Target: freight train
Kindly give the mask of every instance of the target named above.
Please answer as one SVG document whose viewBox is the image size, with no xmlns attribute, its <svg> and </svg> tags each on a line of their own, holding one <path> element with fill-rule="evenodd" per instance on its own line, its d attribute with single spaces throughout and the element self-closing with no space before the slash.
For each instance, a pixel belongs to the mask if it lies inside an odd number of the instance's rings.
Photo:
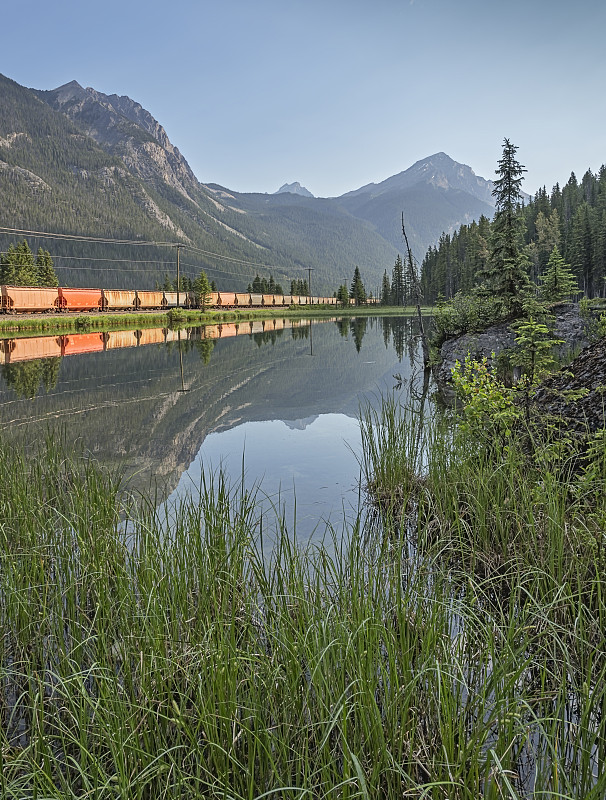
<svg viewBox="0 0 606 800">
<path fill-rule="evenodd" d="M 273 318 L 266 320 L 255 320 L 232 323 L 220 323 L 187 330 L 172 330 L 167 328 L 70 334 L 55 336 L 44 336 L 0 339 L 0 365 L 42 359 L 84 354 L 152 344 L 161 344 L 191 339 L 222 339 L 236 336 L 278 333 L 286 329 L 301 329 L 306 327 L 306 323 L 296 319 Z M 333 317 L 323 322 L 333 322 L 337 317 Z"/>
<path fill-rule="evenodd" d="M 58 288 L 24 287 L 1 285 L 0 290 L 1 295 L 0 312 L 5 313 L 96 312 L 138 310 L 166 310 L 180 306 L 186 308 L 201 308 L 201 303 L 193 292 L 176 292 L 56 287 Z M 237 308 L 288 307 L 292 305 L 337 305 L 337 298 L 252 293 L 212 292 L 206 299 L 205 308 Z"/>
</svg>

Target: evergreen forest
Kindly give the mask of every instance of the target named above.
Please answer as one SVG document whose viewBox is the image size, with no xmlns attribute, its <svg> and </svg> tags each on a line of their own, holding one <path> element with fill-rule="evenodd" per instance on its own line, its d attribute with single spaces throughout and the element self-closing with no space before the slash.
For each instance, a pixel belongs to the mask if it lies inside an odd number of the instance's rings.
<svg viewBox="0 0 606 800">
<path fill-rule="evenodd" d="M 516 218 L 519 222 L 519 244 L 525 260 L 527 277 L 533 284 L 541 285 L 555 247 L 564 264 L 569 266 L 578 284 L 578 292 L 590 298 L 605 296 L 606 261 L 606 166 L 602 165 L 597 174 L 588 169 L 580 182 L 573 172 L 563 188 L 557 183 L 549 194 L 543 186 L 526 204 L 520 202 L 516 208 Z M 451 299 L 459 293 L 468 293 L 482 284 L 490 268 L 491 250 L 495 236 L 495 221 L 482 216 L 479 220 L 462 226 L 454 234 L 443 233 L 437 246 L 430 247 L 422 263 L 421 276 L 425 301 L 429 303 Z"/>
</svg>

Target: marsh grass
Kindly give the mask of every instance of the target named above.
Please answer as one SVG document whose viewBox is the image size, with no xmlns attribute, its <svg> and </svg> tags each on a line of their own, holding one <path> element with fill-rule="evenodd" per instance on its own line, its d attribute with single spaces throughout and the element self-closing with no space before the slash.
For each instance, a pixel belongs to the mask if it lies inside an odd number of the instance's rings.
<svg viewBox="0 0 606 800">
<path fill-rule="evenodd" d="M 553 574 L 545 558 L 533 568 L 502 558 L 499 568 L 481 573 L 469 568 L 473 545 L 463 539 L 469 520 L 456 528 L 452 487 L 430 502 L 424 498 L 440 471 L 425 454 L 426 479 L 416 493 L 415 543 L 360 520 L 326 546 L 299 546 L 278 513 L 272 527 L 259 511 L 255 493 L 228 484 L 221 473 L 206 477 L 198 497 L 183 502 L 170 518 L 150 500 L 134 502 L 116 476 L 50 442 L 33 455 L 0 443 L 0 609 L 2 637 L 0 647 L 0 793 L 3 798 L 281 798 L 440 798 L 603 797 L 604 715 L 603 598 L 599 576 L 563 563 Z M 394 484 L 403 473 L 391 437 L 405 435 L 392 410 L 391 426 L 375 440 L 377 456 L 391 443 L 394 459 L 385 474 Z M 446 538 L 428 529 L 429 516 L 440 521 Z M 276 541 L 271 556 L 262 555 L 267 535 Z M 549 549 L 556 568 L 564 557 L 555 545 Z"/>
</svg>

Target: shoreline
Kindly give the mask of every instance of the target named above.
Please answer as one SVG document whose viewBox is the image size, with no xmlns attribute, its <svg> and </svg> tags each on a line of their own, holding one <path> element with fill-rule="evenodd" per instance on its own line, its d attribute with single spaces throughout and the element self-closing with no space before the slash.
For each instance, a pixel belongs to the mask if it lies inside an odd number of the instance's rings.
<svg viewBox="0 0 606 800">
<path fill-rule="evenodd" d="M 174 328 L 244 321 L 256 319 L 291 318 L 320 319 L 327 317 L 411 316 L 417 313 L 415 308 L 407 307 L 366 306 L 343 308 L 333 306 L 317 307 L 310 313 L 310 305 L 297 308 L 281 307 L 276 309 L 261 308 L 242 311 L 238 309 L 215 311 L 201 311 L 197 309 L 174 309 L 162 311 L 91 314 L 87 312 L 66 315 L 6 317 L 0 319 L 0 338 L 16 338 L 15 334 L 41 333 L 49 336 L 83 332 L 101 332 L 107 330 L 124 330 L 157 327 Z M 424 312 L 432 313 L 428 307 Z"/>
</svg>

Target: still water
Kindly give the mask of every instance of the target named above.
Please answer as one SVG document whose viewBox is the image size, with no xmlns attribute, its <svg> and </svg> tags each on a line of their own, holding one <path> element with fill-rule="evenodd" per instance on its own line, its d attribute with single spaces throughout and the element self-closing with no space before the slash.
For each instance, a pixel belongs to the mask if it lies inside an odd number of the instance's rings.
<svg viewBox="0 0 606 800">
<path fill-rule="evenodd" d="M 265 509 L 277 508 L 301 539 L 323 535 L 328 520 L 336 529 L 355 515 L 362 499 L 360 491 L 358 412 L 361 404 L 378 404 L 382 395 L 394 391 L 404 393 L 410 379 L 417 374 L 417 327 L 411 318 L 350 318 L 306 322 L 273 321 L 195 328 L 176 332 L 167 330 L 95 334 L 18 342 L 0 341 L 0 429 L 4 437 L 17 437 L 31 444 L 49 431 L 60 432 L 69 448 L 92 454 L 102 463 L 118 468 L 135 490 L 154 490 L 159 501 L 173 502 L 199 489 L 203 475 L 222 469 L 234 483 L 243 477 L 247 487 L 256 487 Z"/>
</svg>

